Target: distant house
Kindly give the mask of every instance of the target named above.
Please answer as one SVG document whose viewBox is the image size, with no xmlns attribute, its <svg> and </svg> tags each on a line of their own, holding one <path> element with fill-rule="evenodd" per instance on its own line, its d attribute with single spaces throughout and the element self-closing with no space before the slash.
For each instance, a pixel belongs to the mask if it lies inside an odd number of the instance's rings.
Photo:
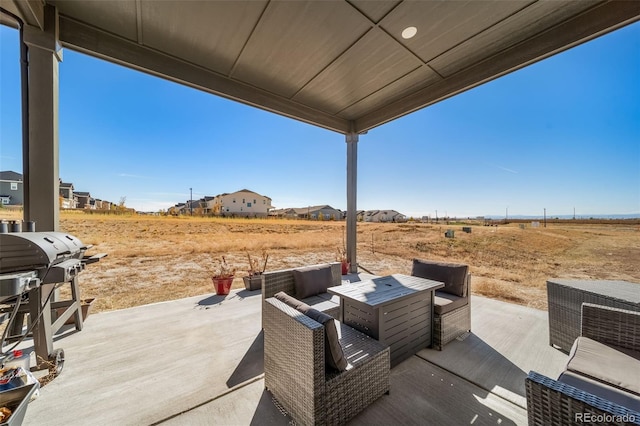
<svg viewBox="0 0 640 426">
<path fill-rule="evenodd" d="M 61 203 L 59 207 L 69 209 L 77 208 L 78 203 L 78 199 L 74 194 L 74 188 L 72 183 L 68 183 L 60 182 L 59 185 L 59 194 L 61 198 Z"/>
<path fill-rule="evenodd" d="M 179 203 L 169 208 L 168 211 L 169 214 L 177 216 L 182 214 L 184 213 L 185 203 Z"/>
<path fill-rule="evenodd" d="M 23 205 L 23 176 L 19 173 L 11 171 L 0 171 L 0 200 L 3 205 Z"/>
<path fill-rule="evenodd" d="M 207 208 L 212 214 L 224 216 L 267 217 L 272 207 L 271 202 L 271 198 L 246 189 L 243 189 L 232 193 L 225 193 L 217 195 L 211 200 L 207 202 Z"/>
<path fill-rule="evenodd" d="M 404 222 L 407 220 L 406 216 L 394 210 L 369 210 L 364 212 L 363 217 L 363 222 Z"/>
<path fill-rule="evenodd" d="M 295 208 L 284 208 L 282 209 L 275 209 L 271 211 L 270 211 L 269 215 L 274 217 L 283 218 L 298 218 L 298 215 Z"/>
<path fill-rule="evenodd" d="M 317 220 L 342 220 L 344 217 L 344 213 L 340 210 L 334 208 L 328 205 L 319 205 L 317 206 L 313 206 L 298 208 L 287 208 L 274 211 L 274 215 L 278 217 L 293 218 Z"/>
<path fill-rule="evenodd" d="M 199 200 L 199 204 L 202 210 L 202 214 L 208 215 L 213 214 L 213 202 L 216 198 L 212 196 L 206 196 Z"/>
<path fill-rule="evenodd" d="M 73 193 L 76 198 L 77 198 L 78 204 L 77 203 L 77 208 L 84 209 L 95 209 L 95 201 L 91 196 L 89 192 L 75 192 Z"/>
</svg>

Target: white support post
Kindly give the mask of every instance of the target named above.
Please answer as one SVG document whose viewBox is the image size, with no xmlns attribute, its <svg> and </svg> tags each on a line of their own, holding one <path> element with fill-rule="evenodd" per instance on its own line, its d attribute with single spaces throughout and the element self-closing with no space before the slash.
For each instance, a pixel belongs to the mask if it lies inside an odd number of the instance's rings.
<svg viewBox="0 0 640 426">
<path fill-rule="evenodd" d="M 25 26 L 24 41 L 27 45 L 29 54 L 28 97 L 28 109 L 29 125 L 23 132 L 28 132 L 28 142 L 23 144 L 23 171 L 24 179 L 23 192 L 25 221 L 35 221 L 37 231 L 57 231 L 59 227 L 59 115 L 58 107 L 59 101 L 59 62 L 63 59 L 58 37 L 58 12 L 54 6 L 46 5 L 44 11 L 44 32 L 37 27 Z"/>
<path fill-rule="evenodd" d="M 350 273 L 357 273 L 357 234 L 356 230 L 357 222 L 357 212 L 356 208 L 357 190 L 357 145 L 359 138 L 357 133 L 346 134 L 347 154 L 347 206 L 346 231 L 347 253 L 347 259 L 350 264 Z"/>
</svg>

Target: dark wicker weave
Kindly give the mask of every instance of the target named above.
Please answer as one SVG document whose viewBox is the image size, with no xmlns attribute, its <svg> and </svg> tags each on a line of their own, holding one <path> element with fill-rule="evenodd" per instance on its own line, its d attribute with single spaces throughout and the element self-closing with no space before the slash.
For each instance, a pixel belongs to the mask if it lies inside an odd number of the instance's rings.
<svg viewBox="0 0 640 426">
<path fill-rule="evenodd" d="M 590 303 L 603 306 L 608 306 L 633 311 L 640 311 L 640 284 L 621 281 L 612 281 L 570 280 L 552 279 L 547 282 L 550 345 L 559 347 L 563 352 L 567 353 L 580 333 L 581 307 L 583 303 Z"/>
<path fill-rule="evenodd" d="M 445 345 L 460 336 L 471 331 L 471 304 L 470 285 L 471 275 L 467 275 L 466 288 L 466 292 L 468 301 L 467 304 L 457 309 L 441 315 L 434 313 L 434 324 L 433 347 L 438 350 L 442 350 Z M 438 291 L 435 292 L 437 296 Z"/>
<path fill-rule="evenodd" d="M 631 424 L 640 425 L 640 413 L 631 410 L 571 386 L 546 377 L 535 372 L 530 372 L 525 380 L 527 400 L 528 425 L 533 426 L 593 424 L 604 425 L 624 425 Z M 582 421 L 587 415 L 596 421 Z"/>
<path fill-rule="evenodd" d="M 640 425 L 640 413 L 606 400 L 574 387 L 549 378 L 532 371 L 526 379 L 527 408 L 529 425 L 568 425 L 589 423 L 583 420 L 586 415 L 596 417 L 598 425 L 611 425 L 634 424 Z M 601 342 L 612 344 L 634 350 L 640 350 L 640 313 L 590 304 L 584 304 L 582 311 L 582 335 Z"/>
<path fill-rule="evenodd" d="M 265 387 L 298 424 L 344 424 L 382 395 L 389 392 L 390 352 L 388 347 L 346 325 L 336 322 L 340 328 L 340 342 L 351 368 L 344 372 L 326 372 L 325 359 L 324 326 L 274 298 L 267 298 L 263 306 L 264 322 L 264 357 Z"/>
<path fill-rule="evenodd" d="M 264 273 L 264 283 L 262 287 L 262 297 L 263 307 L 266 299 L 273 296 L 278 292 L 283 291 L 292 297 L 296 297 L 295 285 L 295 281 L 293 273 L 294 269 L 286 269 L 284 270 L 272 271 Z M 336 286 L 342 284 L 341 277 L 341 263 L 337 262 L 331 263 L 332 282 L 328 286 Z M 333 317 L 338 319 L 340 310 L 339 306 L 337 303 L 334 309 L 325 309 L 324 312 Z M 263 310 L 263 325 L 264 323 L 264 308 Z"/>
</svg>

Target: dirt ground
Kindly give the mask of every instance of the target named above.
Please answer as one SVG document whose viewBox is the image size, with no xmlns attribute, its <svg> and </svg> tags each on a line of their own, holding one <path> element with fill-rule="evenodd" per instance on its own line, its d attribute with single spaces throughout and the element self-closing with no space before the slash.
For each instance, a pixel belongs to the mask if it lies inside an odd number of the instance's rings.
<svg viewBox="0 0 640 426">
<path fill-rule="evenodd" d="M 211 278 L 214 260 L 224 255 L 229 263 L 238 268 L 233 288 L 243 287 L 242 277 L 248 268 L 247 253 L 258 257 L 264 249 L 268 254 L 267 271 L 333 261 L 344 242 L 345 223 L 267 219 L 228 219 L 90 215 L 79 212 L 61 212 L 61 231 L 77 236 L 85 244 L 92 244 L 89 254 L 108 253 L 100 262 L 89 265 L 80 277 L 83 298 L 96 298 L 93 312 L 112 310 L 185 297 L 213 293 Z M 470 266 L 473 293 L 546 310 L 546 279 L 551 278 L 610 279 L 640 282 L 640 227 L 636 224 L 550 224 L 533 228 L 530 223 L 487 226 L 480 224 L 430 224 L 418 223 L 388 224 L 358 223 L 358 263 L 374 274 L 411 273 L 411 259 L 420 258 L 465 263 Z M 0 219 L 15 219 L 20 217 L 0 210 Z M 455 238 L 444 238 L 447 229 L 455 230 Z M 462 232 L 462 226 L 471 226 L 471 233 Z"/>
</svg>

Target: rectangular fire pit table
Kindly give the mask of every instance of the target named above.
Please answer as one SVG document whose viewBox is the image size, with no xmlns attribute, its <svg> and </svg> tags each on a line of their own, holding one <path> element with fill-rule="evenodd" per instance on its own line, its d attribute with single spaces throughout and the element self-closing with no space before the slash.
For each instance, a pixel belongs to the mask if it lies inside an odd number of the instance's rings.
<svg viewBox="0 0 640 426">
<path fill-rule="evenodd" d="M 398 274 L 328 288 L 327 292 L 340 296 L 341 312 L 341 320 L 346 324 L 390 346 L 392 367 L 421 349 L 430 346 L 432 342 L 433 309 L 434 291 L 444 286 L 444 283 L 422 278 Z"/>
<path fill-rule="evenodd" d="M 565 353 L 569 352 L 575 340 L 581 334 L 581 309 L 583 303 L 589 303 L 634 311 L 640 311 L 640 284 L 624 281 L 602 280 L 580 280 L 552 279 L 547 281 L 549 328 L 550 345 L 555 346 Z"/>
</svg>

